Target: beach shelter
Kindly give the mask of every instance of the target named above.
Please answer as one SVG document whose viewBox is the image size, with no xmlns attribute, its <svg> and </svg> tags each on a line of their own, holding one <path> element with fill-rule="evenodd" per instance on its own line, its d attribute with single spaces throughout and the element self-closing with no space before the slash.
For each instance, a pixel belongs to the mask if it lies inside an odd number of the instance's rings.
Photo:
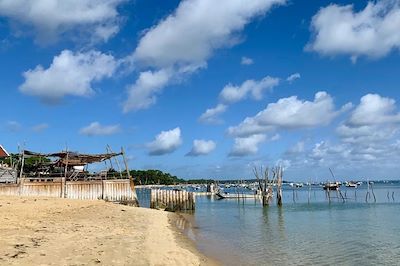
<svg viewBox="0 0 400 266">
<path fill-rule="evenodd" d="M 10 157 L 8 156 L 10 156 L 6 149 L 0 144 L 0 158 Z"/>
</svg>

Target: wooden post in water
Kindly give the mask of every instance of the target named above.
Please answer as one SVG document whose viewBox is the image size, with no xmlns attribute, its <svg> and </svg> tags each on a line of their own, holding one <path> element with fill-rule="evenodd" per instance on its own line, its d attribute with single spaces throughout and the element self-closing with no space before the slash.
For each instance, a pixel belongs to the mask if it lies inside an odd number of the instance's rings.
<svg viewBox="0 0 400 266">
<path fill-rule="evenodd" d="M 277 170 L 277 204 L 278 206 L 282 206 L 282 192 L 283 174 L 283 169 L 280 165 Z"/>
<path fill-rule="evenodd" d="M 192 210 L 195 210 L 196 198 L 195 192 L 194 194 L 192 191 Z"/>
</svg>

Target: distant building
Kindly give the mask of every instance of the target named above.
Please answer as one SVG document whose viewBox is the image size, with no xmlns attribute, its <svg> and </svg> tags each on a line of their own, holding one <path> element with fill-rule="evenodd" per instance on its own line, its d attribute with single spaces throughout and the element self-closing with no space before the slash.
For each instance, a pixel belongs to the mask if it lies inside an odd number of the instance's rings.
<svg viewBox="0 0 400 266">
<path fill-rule="evenodd" d="M 0 158 L 8 157 L 9 155 L 9 154 L 5 148 L 1 145 L 0 146 Z"/>
</svg>

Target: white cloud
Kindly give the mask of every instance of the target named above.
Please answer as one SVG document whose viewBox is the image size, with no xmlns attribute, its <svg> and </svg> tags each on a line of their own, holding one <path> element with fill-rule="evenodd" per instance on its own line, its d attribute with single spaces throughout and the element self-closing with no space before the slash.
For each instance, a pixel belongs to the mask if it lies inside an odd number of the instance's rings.
<svg viewBox="0 0 400 266">
<path fill-rule="evenodd" d="M 229 156 L 236 157 L 240 157 L 255 154 L 257 153 L 259 148 L 258 146 L 262 143 L 266 141 L 266 135 L 262 134 L 257 134 L 247 137 L 234 138 L 234 145 L 230 153 L 229 152 Z"/>
<path fill-rule="evenodd" d="M 47 43 L 56 41 L 62 35 L 71 35 L 78 34 L 79 38 L 75 36 L 75 40 L 81 40 L 89 37 L 89 41 L 106 41 L 119 31 L 120 20 L 117 7 L 127 0 L 37 0 L 33 1 L 29 0 L 0 0 L 0 15 L 9 19 L 13 24 L 21 25 L 28 28 L 25 32 L 34 32 L 37 41 L 41 43 Z"/>
<path fill-rule="evenodd" d="M 124 102 L 123 107 L 124 112 L 127 112 L 135 110 L 145 109 L 153 105 L 156 101 L 156 95 L 160 93 L 164 86 L 168 83 L 170 75 L 168 72 L 168 71 L 162 70 L 154 72 L 151 71 L 141 72 L 140 75 L 135 84 L 131 85 L 128 89 L 128 99 Z"/>
<path fill-rule="evenodd" d="M 92 123 L 85 127 L 84 127 L 80 130 L 80 134 L 90 136 L 99 136 L 112 135 L 117 133 L 121 131 L 121 129 L 119 125 L 102 125 L 98 122 L 92 122 Z"/>
<path fill-rule="evenodd" d="M 23 75 L 25 79 L 24 83 L 19 87 L 20 91 L 26 94 L 39 97 L 46 102 L 54 103 L 61 100 L 65 96 L 69 95 L 78 96 L 90 96 L 93 92 L 92 83 L 112 76 L 117 66 L 117 63 L 113 56 L 96 51 L 90 51 L 83 53 L 80 52 L 74 53 L 68 50 L 64 50 L 58 56 L 54 57 L 53 61 L 49 68 L 45 69 L 39 64 L 35 69 L 24 72 Z"/>
<path fill-rule="evenodd" d="M 234 44 L 237 40 L 235 34 L 243 30 L 244 26 L 251 21 L 253 17 L 262 15 L 272 7 L 272 6 L 285 3 L 283 0 L 255 0 L 250 2 L 242 0 L 222 0 L 216 5 L 214 0 L 187 0 L 181 2 L 173 14 L 161 21 L 147 32 L 142 38 L 134 54 L 134 59 L 148 66 L 162 68 L 174 66 L 180 67 L 189 65 L 194 66 L 204 65 L 208 59 L 216 49 Z"/>
<path fill-rule="evenodd" d="M 42 124 L 38 124 L 32 127 L 32 129 L 33 131 L 38 133 L 43 131 L 47 129 L 50 126 L 46 123 L 40 123 Z"/>
<path fill-rule="evenodd" d="M 261 80 L 257 81 L 253 80 L 247 80 L 239 86 L 237 86 L 230 84 L 224 87 L 220 94 L 220 98 L 222 102 L 229 103 L 234 103 L 244 99 L 251 95 L 252 98 L 256 100 L 261 100 L 263 96 L 263 92 L 266 90 L 271 90 L 279 84 L 279 79 L 267 76 Z"/>
<path fill-rule="evenodd" d="M 156 136 L 154 141 L 151 142 L 147 144 L 147 148 L 149 149 L 149 154 L 152 155 L 162 155 L 174 152 L 182 143 L 181 135 L 181 131 L 179 127 L 176 128 L 168 131 L 163 131 Z"/>
<path fill-rule="evenodd" d="M 246 99 L 250 96 L 256 100 L 261 100 L 263 96 L 264 91 L 272 89 L 280 83 L 279 78 L 274 78 L 269 76 L 265 76 L 262 80 L 257 81 L 253 80 L 247 80 L 243 82 L 240 86 L 229 84 L 225 86 L 219 94 L 219 98 L 220 102 L 216 107 L 208 109 L 200 116 L 199 121 L 204 123 L 211 124 L 219 124 L 224 122 L 218 117 L 227 110 L 228 104 L 232 104 L 239 101 Z"/>
<path fill-rule="evenodd" d="M 258 134 L 270 132 L 276 130 L 276 127 L 271 125 L 261 125 L 258 120 L 256 115 L 256 117 L 248 117 L 243 120 L 240 124 L 236 126 L 232 126 L 228 128 L 228 134 L 232 136 L 246 137 L 254 134 Z"/>
<path fill-rule="evenodd" d="M 286 80 L 290 83 L 296 80 L 301 78 L 301 77 L 300 73 L 295 73 L 293 74 L 288 77 L 287 78 Z"/>
<path fill-rule="evenodd" d="M 381 126 L 377 125 L 361 126 L 352 126 L 344 124 L 338 126 L 336 130 L 337 133 L 341 139 L 342 142 L 349 143 L 376 143 L 387 140 L 393 137 L 398 131 L 398 127 L 394 125 L 387 125 Z"/>
<path fill-rule="evenodd" d="M 342 112 L 347 110 L 351 107 L 351 103 L 342 107 L 341 110 L 336 110 L 332 97 L 327 92 L 317 92 L 313 101 L 300 100 L 295 96 L 280 99 L 275 103 L 268 104 L 267 108 L 257 114 L 256 116 L 247 118 L 237 126 L 228 128 L 228 132 L 232 135 L 237 136 L 247 136 L 253 134 L 257 134 L 278 129 L 286 129 L 309 128 L 319 126 L 327 125 Z"/>
<path fill-rule="evenodd" d="M 374 94 L 367 94 L 361 98 L 360 103 L 349 115 L 347 119 L 337 127 L 336 132 L 338 141 L 333 142 L 328 140 L 319 141 L 310 147 L 306 147 L 305 142 L 291 148 L 285 154 L 286 159 L 291 160 L 292 166 L 298 169 L 306 169 L 310 167 L 324 169 L 328 167 L 333 167 L 339 170 L 343 173 L 349 173 L 354 175 L 355 171 L 358 173 L 358 178 L 369 176 L 373 178 L 378 176 L 383 177 L 388 177 L 381 175 L 380 170 L 385 168 L 384 175 L 390 172 L 397 173 L 398 166 L 396 162 L 400 159 L 400 143 L 398 139 L 399 135 L 400 123 L 398 116 L 397 107 L 393 99 L 387 98 Z"/>
<path fill-rule="evenodd" d="M 222 123 L 222 120 L 218 117 L 227 110 L 227 106 L 223 104 L 218 104 L 216 107 L 207 109 L 204 113 L 200 116 L 199 121 L 206 124 L 218 124 Z"/>
<path fill-rule="evenodd" d="M 214 0 L 186 0 L 181 2 L 176 10 L 170 15 L 148 30 L 140 40 L 132 58 L 136 65 L 140 67 L 147 67 L 153 70 L 166 70 L 171 71 L 170 80 L 177 80 L 183 75 L 187 75 L 199 69 L 207 66 L 207 61 L 217 49 L 231 46 L 235 44 L 239 41 L 239 35 L 245 26 L 255 17 L 263 15 L 274 6 L 284 4 L 287 0 L 255 0 L 251 1 L 239 0 L 222 0 L 216 5 Z M 148 95 L 154 94 L 150 88 Z M 164 82 L 164 87 L 170 82 Z M 134 85 L 131 90 L 137 89 Z"/>
<path fill-rule="evenodd" d="M 216 143 L 214 141 L 210 140 L 194 140 L 193 142 L 193 146 L 191 150 L 187 155 L 188 156 L 195 156 L 206 155 L 213 151 L 216 147 Z"/>
<path fill-rule="evenodd" d="M 254 63 L 253 59 L 252 59 L 248 57 L 243 56 L 241 59 L 241 64 L 244 65 L 250 65 L 254 64 Z"/>
<path fill-rule="evenodd" d="M 400 113 L 396 112 L 396 101 L 393 99 L 382 97 L 377 94 L 367 94 L 361 98 L 360 103 L 353 112 L 348 122 L 349 124 L 354 125 L 362 126 L 363 125 L 372 125 L 386 123 L 396 123 L 400 122 Z"/>
<path fill-rule="evenodd" d="M 383 57 L 393 50 L 398 50 L 400 46 L 400 1 L 381 0 L 376 2 L 368 2 L 366 7 L 358 12 L 354 11 L 353 5 L 340 6 L 333 4 L 319 10 L 319 12 L 313 17 L 311 25 L 315 37 L 307 48 L 325 55 L 345 54 L 350 55 L 353 62 L 361 55 L 376 58 Z"/>
<path fill-rule="evenodd" d="M 370 147 L 373 145 L 388 145 L 386 144 L 381 144 L 394 139 L 394 138 L 399 131 L 400 119 L 400 114 L 395 110 L 397 109 L 395 100 L 381 96 L 377 94 L 367 94 L 361 98 L 358 106 L 354 109 L 345 123 L 338 126 L 336 131 L 341 140 L 342 143 L 349 144 L 359 147 Z"/>
</svg>

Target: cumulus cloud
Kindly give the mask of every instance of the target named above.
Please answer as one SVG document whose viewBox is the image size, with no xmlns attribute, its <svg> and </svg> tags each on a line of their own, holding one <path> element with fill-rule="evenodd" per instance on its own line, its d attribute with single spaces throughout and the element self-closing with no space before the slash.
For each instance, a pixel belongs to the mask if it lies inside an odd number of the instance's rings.
<svg viewBox="0 0 400 266">
<path fill-rule="evenodd" d="M 17 27 L 20 32 L 25 26 L 27 33 L 33 32 L 40 43 L 50 43 L 55 41 L 62 35 L 74 36 L 69 33 L 78 33 L 79 38 L 74 38 L 81 40 L 89 37 L 89 42 L 98 41 L 106 41 L 119 31 L 120 17 L 117 9 L 125 0 L 71 0 L 67 1 L 61 0 L 38 0 L 34 1 L 28 0 L 0 0 L 0 15 L 7 18 L 16 26 L 22 25 L 23 27 Z"/>
<path fill-rule="evenodd" d="M 398 50 L 400 45 L 400 31 L 398 30 L 400 26 L 400 1 L 383 0 L 369 3 L 363 10 L 355 11 L 353 5 L 347 5 L 343 6 L 332 4 L 319 10 L 312 20 L 311 27 L 315 38 L 308 44 L 307 49 L 315 51 L 324 55 L 346 54 L 351 56 L 354 63 L 358 56 L 366 56 L 374 58 L 383 57 L 393 50 Z"/>
<path fill-rule="evenodd" d="M 179 127 L 176 128 L 168 131 L 163 131 L 157 135 L 153 141 L 147 144 L 147 147 L 149 151 L 149 155 L 162 155 L 174 152 L 178 147 L 182 144 L 181 131 Z"/>
<path fill-rule="evenodd" d="M 267 138 L 265 134 L 256 134 L 248 137 L 243 137 L 235 138 L 234 141 L 234 145 L 232 149 L 229 154 L 229 156 L 234 157 L 241 157 L 255 154 L 257 153 L 259 148 L 259 144 L 265 142 Z"/>
<path fill-rule="evenodd" d="M 121 131 L 120 125 L 102 125 L 98 122 L 93 122 L 87 126 L 80 129 L 80 134 L 90 136 L 99 136 L 112 135 L 117 133 Z"/>
<path fill-rule="evenodd" d="M 327 125 L 336 117 L 341 113 L 347 110 L 351 107 L 351 103 L 344 106 L 339 110 L 336 110 L 332 97 L 328 93 L 321 91 L 323 92 L 317 92 L 313 101 L 300 100 L 297 96 L 279 99 L 276 103 L 271 103 L 262 111 L 253 117 L 248 117 L 241 123 L 237 126 L 228 128 L 228 132 L 232 135 L 237 136 L 245 136 L 262 133 L 278 129 L 288 129 L 309 128 L 319 126 Z"/>
<path fill-rule="evenodd" d="M 224 122 L 218 117 L 227 110 L 229 104 L 232 104 L 245 99 L 249 97 L 256 100 L 261 100 L 265 91 L 272 89 L 279 84 L 279 78 L 269 77 L 271 76 L 267 76 L 260 80 L 248 80 L 244 81 L 241 85 L 235 85 L 229 84 L 224 87 L 220 93 L 219 96 L 220 103 L 216 107 L 208 109 L 200 116 L 199 121 L 203 123 L 212 124 L 219 124 Z"/>
<path fill-rule="evenodd" d="M 253 59 L 244 56 L 244 57 L 241 58 L 241 64 L 244 65 L 250 65 L 254 64 L 254 63 Z"/>
<path fill-rule="evenodd" d="M 207 61 L 213 54 L 218 49 L 231 46 L 235 44 L 240 40 L 239 35 L 243 28 L 256 17 L 264 14 L 274 6 L 285 4 L 286 0 L 256 0 L 252 1 L 236 0 L 221 0 L 217 6 L 213 0 L 186 0 L 181 2 L 176 10 L 170 15 L 148 30 L 140 40 L 138 45 L 132 56 L 132 59 L 138 67 L 160 70 L 167 70 L 171 71 L 170 80 L 176 80 L 197 70 L 206 67 Z M 130 90 L 146 90 L 137 86 L 133 86 Z M 132 109 L 129 108 L 125 110 L 131 110 L 142 109 L 139 105 L 138 109 L 133 105 Z M 150 88 L 149 96 L 154 94 Z M 170 82 L 164 82 L 163 87 Z M 161 92 L 161 86 L 156 92 Z"/>
<path fill-rule="evenodd" d="M 263 96 L 264 91 L 268 90 L 272 90 L 273 88 L 279 84 L 279 79 L 273 77 L 267 76 L 258 81 L 254 80 L 247 80 L 239 86 L 237 86 L 230 84 L 224 87 L 220 94 L 220 98 L 222 102 L 229 103 L 233 103 L 237 102 L 246 98 L 250 95 L 253 99 L 257 100 L 261 100 Z"/>
<path fill-rule="evenodd" d="M 193 142 L 193 146 L 191 150 L 187 155 L 188 156 L 195 156 L 206 155 L 213 151 L 216 147 L 216 143 L 214 141 L 210 140 L 194 140 Z"/>
<path fill-rule="evenodd" d="M 301 78 L 301 77 L 300 73 L 293 73 L 295 74 L 291 74 L 289 77 L 288 76 L 286 80 L 290 83 L 296 80 Z"/>
<path fill-rule="evenodd" d="M 50 126 L 46 123 L 40 123 L 42 124 L 38 124 L 32 127 L 32 130 L 37 133 L 41 132 L 47 129 Z"/>
<path fill-rule="evenodd" d="M 135 84 L 128 87 L 128 99 L 124 102 L 123 107 L 124 112 L 127 112 L 135 110 L 145 109 L 153 105 L 156 101 L 156 95 L 160 93 L 163 87 L 168 83 L 170 75 L 167 70 L 154 71 L 156 72 L 151 71 L 141 72 Z"/>
<path fill-rule="evenodd" d="M 218 117 L 227 110 L 227 106 L 223 104 L 218 104 L 216 107 L 207 109 L 204 113 L 200 116 L 199 121 L 206 124 L 218 124 L 222 123 L 222 120 Z"/>
<path fill-rule="evenodd" d="M 400 141 L 398 140 L 400 125 L 397 108 L 394 100 L 375 94 L 367 94 L 361 98 L 360 102 L 349 115 L 347 119 L 337 127 L 336 131 L 337 137 L 335 142 L 327 140 L 319 141 L 308 147 L 304 141 L 288 150 L 285 154 L 285 159 L 290 160 L 293 166 L 298 169 L 306 167 L 320 167 L 322 168 L 333 167 L 342 171 L 347 171 L 354 174 L 354 169 L 363 174 L 376 174 L 380 169 L 385 168 L 387 172 L 398 167 L 396 163 L 400 156 Z"/>
<path fill-rule="evenodd" d="M 80 52 L 75 53 L 68 50 L 64 50 L 57 56 L 55 56 L 49 68 L 45 69 L 43 66 L 39 65 L 35 68 L 22 73 L 26 81 L 18 88 L 22 93 L 39 97 L 44 101 L 50 103 L 55 103 L 59 101 L 65 96 L 69 95 L 76 96 L 90 96 L 93 92 L 92 83 L 99 81 L 105 78 L 111 77 L 117 67 L 117 63 L 113 56 L 96 51 Z"/>
<path fill-rule="evenodd" d="M 400 122 L 400 113 L 396 112 L 396 101 L 393 99 L 382 97 L 377 94 L 367 94 L 361 98 L 360 103 L 354 111 L 351 116 L 348 122 L 349 124 L 362 126 L 363 125 L 370 125 L 386 123 L 395 123 Z"/>
<path fill-rule="evenodd" d="M 400 119 L 400 114 L 397 110 L 396 103 L 394 99 L 383 97 L 377 94 L 367 94 L 360 99 L 360 102 L 352 112 L 349 117 L 345 122 L 338 126 L 336 131 L 342 142 L 360 146 L 380 145 L 384 142 L 393 139 L 399 131 Z"/>
</svg>

